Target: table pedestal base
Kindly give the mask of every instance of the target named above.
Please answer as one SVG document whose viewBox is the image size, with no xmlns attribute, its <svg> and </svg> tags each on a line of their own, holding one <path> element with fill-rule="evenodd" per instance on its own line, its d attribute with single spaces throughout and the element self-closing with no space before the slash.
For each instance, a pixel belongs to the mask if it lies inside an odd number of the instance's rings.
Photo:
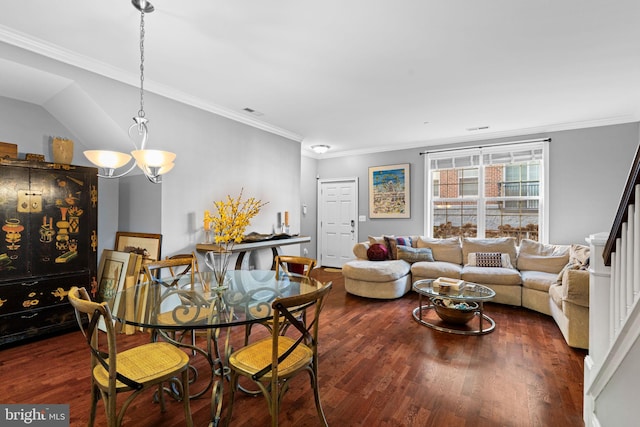
<svg viewBox="0 0 640 427">
<path fill-rule="evenodd" d="M 413 316 L 416 321 L 421 324 L 429 327 L 438 331 L 462 335 L 482 335 L 492 332 L 495 328 L 495 321 L 483 312 L 483 306 L 482 302 L 478 302 L 479 307 L 474 316 L 478 318 L 479 325 L 477 329 L 461 329 L 465 326 L 459 326 L 459 328 L 449 327 L 445 326 L 447 322 L 441 321 L 442 325 L 436 324 L 426 318 L 426 314 L 430 311 L 435 311 L 433 303 L 426 305 L 422 305 L 422 298 L 420 298 L 419 306 L 413 310 Z M 488 323 L 488 327 L 484 328 L 482 324 L 486 321 Z M 473 318 L 470 322 L 476 321 Z"/>
</svg>

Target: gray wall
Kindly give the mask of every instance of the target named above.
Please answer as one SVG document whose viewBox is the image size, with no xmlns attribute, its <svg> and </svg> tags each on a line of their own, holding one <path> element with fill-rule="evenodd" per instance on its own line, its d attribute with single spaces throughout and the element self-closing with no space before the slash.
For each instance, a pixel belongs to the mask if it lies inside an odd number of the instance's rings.
<svg viewBox="0 0 640 427">
<path fill-rule="evenodd" d="M 317 258 L 316 248 L 317 248 L 316 238 L 317 228 L 317 198 L 318 200 L 317 187 L 318 160 L 310 157 L 302 156 L 301 161 L 300 194 L 300 201 L 301 205 L 300 210 L 300 234 L 306 236 L 314 236 L 311 242 L 301 245 L 301 255 L 306 248 L 308 257 Z M 306 204 L 306 214 L 302 213 L 302 208 Z"/>
<path fill-rule="evenodd" d="M 300 188 L 301 168 L 300 143 L 151 93 L 147 84 L 145 108 L 150 127 L 149 148 L 170 150 L 177 154 L 176 167 L 164 177 L 163 185 L 152 187 L 142 175 L 123 177 L 121 182 L 99 179 L 99 250 L 113 247 L 116 231 L 158 232 L 163 234 L 163 255 L 194 250 L 195 243 L 202 241 L 202 219 L 205 210 L 214 210 L 213 201 L 236 195 L 244 188 L 244 197 L 254 197 L 268 203 L 246 231 L 272 232 L 275 226 L 277 212 L 290 211 L 291 233 L 300 233 Z M 75 141 L 74 163 L 89 165 L 82 154 L 82 150 L 103 148 L 129 152 L 132 148 L 126 132 L 139 108 L 139 89 L 135 80 L 129 85 L 0 43 L 0 57 L 19 62 L 39 70 L 44 70 L 68 80 L 68 85 L 44 102 L 43 107 L 0 97 L 0 140 L 18 144 L 21 152 L 44 154 L 50 159 L 49 136 L 63 136 Z M 298 253 L 299 246 L 287 247 L 287 253 Z"/>
<path fill-rule="evenodd" d="M 554 132 L 542 135 L 526 135 L 516 138 L 489 140 L 460 144 L 455 146 L 470 146 L 550 136 L 549 161 L 550 198 L 549 202 L 549 242 L 559 244 L 584 243 L 584 239 L 591 234 L 610 230 L 620 198 L 639 140 L 639 123 L 627 124 Z M 359 215 L 367 215 L 367 222 L 360 223 L 359 240 L 364 240 L 369 235 L 392 234 L 425 234 L 424 223 L 425 186 L 424 181 L 424 159 L 418 154 L 422 150 L 414 149 L 336 158 L 323 159 L 318 162 L 318 173 L 322 179 L 355 176 L 359 177 Z M 368 167 L 393 164 L 411 163 L 411 219 L 369 219 L 368 214 Z M 428 149 L 442 148 L 433 146 Z"/>
</svg>

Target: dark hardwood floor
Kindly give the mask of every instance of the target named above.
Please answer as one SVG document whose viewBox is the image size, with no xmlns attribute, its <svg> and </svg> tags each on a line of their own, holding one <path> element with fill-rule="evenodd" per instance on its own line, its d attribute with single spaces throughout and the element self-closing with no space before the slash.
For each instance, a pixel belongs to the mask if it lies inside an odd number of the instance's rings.
<svg viewBox="0 0 640 427">
<path fill-rule="evenodd" d="M 334 285 L 321 319 L 319 380 L 324 410 L 330 426 L 474 426 L 582 426 L 583 360 L 587 352 L 569 348 L 551 317 L 525 309 L 486 303 L 486 312 L 497 322 L 495 332 L 482 336 L 460 336 L 435 331 L 414 321 L 411 314 L 419 300 L 413 292 L 397 300 L 371 300 L 346 294 L 341 273 L 316 270 L 313 275 L 322 280 L 333 280 Z M 79 330 L 0 350 L 0 402 L 5 403 L 70 403 L 71 426 L 86 426 L 89 410 L 89 356 Z M 281 408 L 280 424 L 284 426 L 319 426 L 307 375 L 303 375 L 293 380 Z M 162 413 L 149 395 L 140 396 L 128 410 L 124 425 L 132 427 L 184 426 L 181 403 L 167 399 L 167 412 Z M 231 425 L 242 426 L 268 426 L 269 418 L 265 399 L 238 393 Z M 195 426 L 207 426 L 209 418 L 210 393 L 191 402 Z M 120 336 L 122 348 L 148 341 L 148 334 L 139 333 L 132 336 Z M 96 426 L 106 426 L 103 404 L 99 403 Z M 232 335 L 232 342 L 242 343 L 241 330 Z M 203 371 L 206 363 L 196 359 L 195 365 Z"/>
</svg>

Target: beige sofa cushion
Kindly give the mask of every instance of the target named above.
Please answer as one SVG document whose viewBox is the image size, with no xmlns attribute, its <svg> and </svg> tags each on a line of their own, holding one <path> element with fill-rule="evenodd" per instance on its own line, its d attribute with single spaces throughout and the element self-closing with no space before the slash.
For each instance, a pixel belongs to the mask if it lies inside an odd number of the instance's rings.
<svg viewBox="0 0 640 427">
<path fill-rule="evenodd" d="M 462 259 L 462 251 L 459 238 L 455 237 L 442 239 L 437 239 L 421 236 L 417 239 L 417 248 L 431 248 L 433 256 L 436 261 L 442 261 L 460 265 L 463 264 Z"/>
<path fill-rule="evenodd" d="M 411 271 L 414 281 L 418 278 L 423 279 L 435 279 L 439 277 L 447 277 L 449 278 L 460 279 L 461 275 L 462 267 L 458 264 L 443 261 L 425 262 L 423 261 L 412 264 Z"/>
<path fill-rule="evenodd" d="M 494 252 L 505 253 L 509 255 L 511 263 L 513 263 L 517 256 L 516 239 L 511 237 L 505 237 L 501 238 L 488 238 L 484 239 L 480 238 L 462 238 L 462 249 L 463 263 L 468 264 L 468 257 L 470 253 L 487 252 Z"/>
<path fill-rule="evenodd" d="M 493 285 L 500 285 L 517 286 L 521 285 L 522 281 L 520 273 L 517 270 L 513 269 L 498 267 L 487 267 L 465 266 L 462 269 L 461 278 L 466 281 L 480 284 Z"/>
<path fill-rule="evenodd" d="M 562 293 L 562 286 L 558 284 L 553 284 L 555 285 L 550 286 L 549 293 L 550 298 L 553 304 L 555 304 L 558 308 L 562 309 L 562 302 L 563 298 Z"/>
<path fill-rule="evenodd" d="M 527 288 L 547 293 L 549 290 L 550 286 L 555 285 L 557 280 L 557 275 L 552 273 L 548 273 L 539 271 L 522 271 L 521 273 L 523 288 Z"/>
<path fill-rule="evenodd" d="M 520 249 L 517 260 L 517 268 L 522 271 L 530 270 L 558 274 L 569 261 L 570 246 L 566 245 L 556 245 L 544 244 L 528 239 L 523 239 L 520 244 Z"/>
<path fill-rule="evenodd" d="M 384 282 L 393 281 L 409 274 L 411 265 L 403 260 L 369 261 L 367 260 L 353 260 L 344 264 L 342 268 L 342 273 L 345 277 L 361 281 L 376 282 Z"/>
</svg>

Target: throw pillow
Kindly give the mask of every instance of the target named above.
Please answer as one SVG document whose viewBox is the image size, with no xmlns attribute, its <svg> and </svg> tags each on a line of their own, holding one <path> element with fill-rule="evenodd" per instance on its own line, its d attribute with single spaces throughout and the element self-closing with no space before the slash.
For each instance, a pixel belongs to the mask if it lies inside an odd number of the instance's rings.
<svg viewBox="0 0 640 427">
<path fill-rule="evenodd" d="M 387 259 L 388 255 L 388 251 L 385 245 L 378 243 L 374 243 L 368 248 L 367 253 L 367 258 L 371 261 L 383 261 Z"/>
<path fill-rule="evenodd" d="M 411 237 L 407 236 L 384 236 L 385 241 L 389 252 L 389 259 L 398 259 L 397 249 L 396 249 L 398 245 L 413 247 L 413 243 Z"/>
<path fill-rule="evenodd" d="M 430 248 L 414 248 L 409 246 L 401 245 L 397 245 L 397 253 L 398 259 L 404 260 L 410 263 L 419 262 L 421 261 L 434 262 L 433 254 Z"/>
<path fill-rule="evenodd" d="M 469 253 L 502 253 L 509 254 L 510 260 L 515 262 L 517 255 L 516 240 L 512 237 L 482 238 L 470 238 L 464 237 L 462 240 L 462 252 L 463 260 L 468 260 Z"/>
<path fill-rule="evenodd" d="M 470 266 L 485 267 L 492 267 L 513 268 L 511 263 L 509 254 L 505 253 L 495 252 L 473 252 L 468 254 L 468 264 L 466 264 Z"/>
</svg>

